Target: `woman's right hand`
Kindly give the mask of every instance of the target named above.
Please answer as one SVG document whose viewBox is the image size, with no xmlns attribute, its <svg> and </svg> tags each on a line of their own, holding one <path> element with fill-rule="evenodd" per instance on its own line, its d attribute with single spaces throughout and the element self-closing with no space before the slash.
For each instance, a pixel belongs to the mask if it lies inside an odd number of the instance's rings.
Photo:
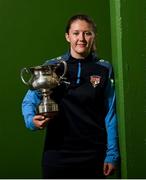
<svg viewBox="0 0 146 180">
<path fill-rule="evenodd" d="M 33 118 L 33 122 L 35 126 L 39 129 L 44 129 L 45 128 L 47 124 L 50 119 L 51 118 L 46 117 L 42 115 L 35 115 Z"/>
</svg>

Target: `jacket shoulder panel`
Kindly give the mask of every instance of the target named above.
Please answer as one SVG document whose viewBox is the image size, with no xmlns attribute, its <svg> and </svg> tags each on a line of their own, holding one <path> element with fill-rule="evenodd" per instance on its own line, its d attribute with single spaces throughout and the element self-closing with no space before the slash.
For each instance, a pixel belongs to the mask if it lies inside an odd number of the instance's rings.
<svg viewBox="0 0 146 180">
<path fill-rule="evenodd" d="M 112 75 L 113 71 L 113 69 L 111 63 L 109 63 L 109 61 L 103 59 L 99 59 L 101 60 L 98 60 L 97 64 L 98 64 L 108 69 L 109 73 L 109 77 Z"/>
<path fill-rule="evenodd" d="M 65 54 L 51 59 L 46 60 L 44 64 L 42 65 L 52 65 L 58 63 L 60 62 L 58 61 L 64 60 L 62 61 L 67 61 L 69 58 L 69 53 L 67 53 Z"/>
</svg>

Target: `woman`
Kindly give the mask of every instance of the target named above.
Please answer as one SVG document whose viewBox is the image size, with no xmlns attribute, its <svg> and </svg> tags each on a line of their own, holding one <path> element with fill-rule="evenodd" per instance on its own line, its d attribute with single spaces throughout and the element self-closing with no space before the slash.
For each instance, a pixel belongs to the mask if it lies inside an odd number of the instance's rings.
<svg viewBox="0 0 146 180">
<path fill-rule="evenodd" d="M 59 59 L 66 61 L 68 69 L 66 76 L 67 80 L 70 84 L 68 85 L 62 84 L 52 90 L 51 96 L 59 105 L 59 113 L 52 119 L 46 117 L 41 115 L 36 115 L 36 107 L 41 100 L 41 96 L 37 91 L 29 90 L 25 96 L 22 105 L 22 110 L 25 122 L 27 127 L 33 130 L 46 129 L 46 136 L 42 162 L 43 170 L 43 178 L 69 178 L 67 179 L 76 178 L 102 178 L 109 175 L 115 170 L 115 166 L 118 160 L 119 156 L 117 138 L 117 124 L 115 108 L 115 95 L 113 81 L 113 75 L 112 68 L 109 62 L 100 59 L 96 56 L 95 51 L 96 25 L 90 17 L 85 15 L 80 14 L 74 16 L 69 19 L 66 29 L 65 37 L 70 45 L 70 50 L 64 55 L 58 58 L 48 60 L 45 64 L 55 63 Z"/>
</svg>

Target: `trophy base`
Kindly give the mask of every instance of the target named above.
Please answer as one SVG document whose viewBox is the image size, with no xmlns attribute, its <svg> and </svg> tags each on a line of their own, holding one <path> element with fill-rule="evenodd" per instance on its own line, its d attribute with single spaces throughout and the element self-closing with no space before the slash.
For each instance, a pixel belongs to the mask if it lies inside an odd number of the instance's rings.
<svg viewBox="0 0 146 180">
<path fill-rule="evenodd" d="M 45 96 L 42 102 L 39 104 L 38 109 L 38 114 L 42 115 L 49 118 L 49 119 L 53 119 L 55 117 L 59 110 L 58 106 L 59 105 L 52 100 L 53 99 L 47 99 L 49 98 Z"/>
<path fill-rule="evenodd" d="M 56 114 L 57 116 L 58 111 L 54 111 L 50 112 L 43 112 L 38 114 L 45 116 L 47 118 L 51 119 L 55 118 Z"/>
</svg>

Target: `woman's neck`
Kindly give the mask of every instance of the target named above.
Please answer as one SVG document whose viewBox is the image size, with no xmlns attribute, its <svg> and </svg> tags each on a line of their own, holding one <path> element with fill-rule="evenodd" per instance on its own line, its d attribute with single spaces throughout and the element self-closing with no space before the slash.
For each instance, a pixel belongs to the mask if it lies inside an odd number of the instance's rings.
<svg viewBox="0 0 146 180">
<path fill-rule="evenodd" d="M 89 56 L 89 52 L 88 54 L 77 54 L 71 53 L 71 56 L 75 59 L 85 59 Z"/>
</svg>

